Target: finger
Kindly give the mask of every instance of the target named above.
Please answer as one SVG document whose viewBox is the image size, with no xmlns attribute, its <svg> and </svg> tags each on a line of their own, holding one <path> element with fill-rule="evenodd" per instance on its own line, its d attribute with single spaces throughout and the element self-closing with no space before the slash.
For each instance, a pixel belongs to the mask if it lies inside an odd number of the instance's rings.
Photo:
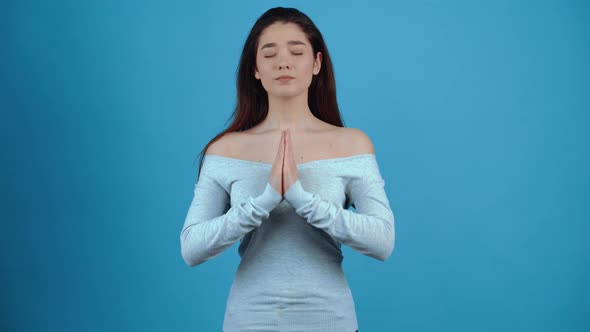
<svg viewBox="0 0 590 332">
<path fill-rule="evenodd" d="M 285 136 L 283 140 L 283 163 L 281 169 L 281 175 L 283 178 L 283 191 L 287 191 L 287 177 L 288 173 L 285 173 L 285 164 L 286 166 L 288 161 L 287 156 L 287 134 L 288 130 L 289 129 L 285 130 Z"/>
<path fill-rule="evenodd" d="M 298 173 L 293 146 L 292 142 L 292 138 L 290 133 L 289 131 L 288 139 L 289 143 L 288 145 L 289 149 L 289 153 L 291 160 L 291 165 L 293 173 L 292 175 L 294 179 L 297 179 L 298 177 Z"/>
<path fill-rule="evenodd" d="M 286 177 L 285 184 L 285 188 L 290 186 L 294 181 L 297 176 L 293 150 L 291 139 L 290 131 L 288 130 L 285 135 L 285 161 L 283 167 L 284 176 Z"/>
<path fill-rule="evenodd" d="M 283 160 L 284 150 L 284 131 L 282 131 L 277 153 L 275 161 L 278 162 L 280 161 L 282 165 Z"/>
<path fill-rule="evenodd" d="M 285 153 L 284 158 L 283 169 L 284 171 L 288 164 L 288 151 L 287 146 L 288 140 L 287 136 L 288 134 L 288 130 L 289 129 L 285 130 L 285 136 L 284 145 Z"/>
<path fill-rule="evenodd" d="M 275 161 L 273 166 L 272 169 L 273 173 L 277 176 L 282 173 L 283 164 L 284 156 L 284 147 L 283 149 L 284 142 L 283 144 L 284 138 L 284 132 L 281 132 L 281 137 L 276 155 Z"/>
<path fill-rule="evenodd" d="M 285 146 L 286 144 L 285 151 L 286 149 L 285 153 L 288 159 L 288 164 L 290 168 L 291 166 L 294 161 L 293 153 L 293 149 L 291 139 L 290 131 L 287 131 L 285 139 Z"/>
<path fill-rule="evenodd" d="M 285 145 L 286 135 L 285 131 L 282 131 L 282 137 L 280 146 L 281 160 L 282 164 L 284 161 L 285 149 Z"/>
</svg>

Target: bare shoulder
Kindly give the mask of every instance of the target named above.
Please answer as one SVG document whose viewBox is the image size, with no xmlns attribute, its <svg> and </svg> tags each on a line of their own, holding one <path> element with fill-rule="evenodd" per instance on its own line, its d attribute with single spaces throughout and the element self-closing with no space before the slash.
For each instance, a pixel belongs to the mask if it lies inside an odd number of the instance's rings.
<svg viewBox="0 0 590 332">
<path fill-rule="evenodd" d="M 225 134 L 215 141 L 216 142 L 211 143 L 207 149 L 205 154 L 219 155 L 224 156 L 229 156 L 233 153 L 232 149 L 235 145 L 236 136 L 240 133 L 235 132 L 231 132 Z"/>
<path fill-rule="evenodd" d="M 374 146 L 370 138 L 366 133 L 359 129 L 347 127 L 343 127 L 341 130 L 341 135 L 342 141 L 347 150 L 349 155 L 366 154 L 368 153 L 373 154 L 375 153 Z"/>
</svg>

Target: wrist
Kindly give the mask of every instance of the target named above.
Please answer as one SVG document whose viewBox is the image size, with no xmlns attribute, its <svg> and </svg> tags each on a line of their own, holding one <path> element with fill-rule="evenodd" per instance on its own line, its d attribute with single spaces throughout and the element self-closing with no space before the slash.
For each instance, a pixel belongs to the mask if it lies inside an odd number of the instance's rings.
<svg viewBox="0 0 590 332">
<path fill-rule="evenodd" d="M 290 205 L 296 209 L 298 209 L 307 204 L 313 199 L 314 194 L 305 191 L 300 180 L 299 179 L 291 185 L 284 195 L 285 199 Z"/>
<path fill-rule="evenodd" d="M 254 197 L 254 202 L 268 212 L 269 212 L 273 209 L 283 200 L 283 196 L 279 193 L 274 188 L 268 181 L 262 194 L 255 198 Z"/>
</svg>

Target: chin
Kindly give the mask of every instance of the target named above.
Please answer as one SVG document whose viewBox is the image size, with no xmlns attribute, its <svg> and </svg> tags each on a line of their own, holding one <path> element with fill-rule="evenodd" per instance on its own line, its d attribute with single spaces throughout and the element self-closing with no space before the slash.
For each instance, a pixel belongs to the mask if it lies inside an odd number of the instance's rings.
<svg viewBox="0 0 590 332">
<path fill-rule="evenodd" d="M 300 95 L 300 93 L 294 93 L 281 92 L 277 93 L 269 93 L 269 96 L 272 96 L 278 98 L 291 98 L 296 97 Z"/>
<path fill-rule="evenodd" d="M 306 89 L 303 90 L 299 89 L 277 89 L 275 90 L 267 91 L 268 95 L 280 98 L 289 98 L 296 97 L 306 92 L 308 90 Z"/>
</svg>

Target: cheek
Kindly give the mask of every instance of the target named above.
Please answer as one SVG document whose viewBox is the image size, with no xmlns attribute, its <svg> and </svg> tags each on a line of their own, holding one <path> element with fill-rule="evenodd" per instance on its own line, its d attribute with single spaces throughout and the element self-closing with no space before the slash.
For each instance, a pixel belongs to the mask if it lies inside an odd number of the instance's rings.
<svg viewBox="0 0 590 332">
<path fill-rule="evenodd" d="M 272 67 L 270 64 L 262 62 L 263 63 L 258 63 L 257 66 L 259 73 L 263 78 L 265 77 L 272 76 Z"/>
<path fill-rule="evenodd" d="M 313 59 L 309 58 L 311 59 L 306 59 L 306 61 L 302 62 L 300 67 L 302 71 L 303 71 L 306 73 L 312 73 L 313 71 Z"/>
</svg>

